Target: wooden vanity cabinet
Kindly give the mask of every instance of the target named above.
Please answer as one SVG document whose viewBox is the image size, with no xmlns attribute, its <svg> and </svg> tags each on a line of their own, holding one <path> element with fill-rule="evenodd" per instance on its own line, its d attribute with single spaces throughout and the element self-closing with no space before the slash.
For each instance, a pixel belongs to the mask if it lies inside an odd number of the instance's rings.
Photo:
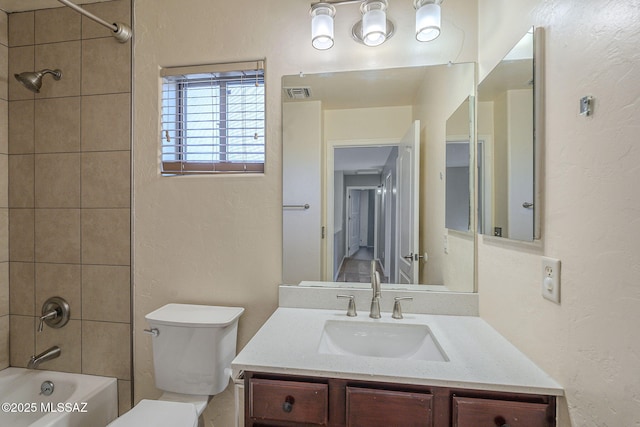
<svg viewBox="0 0 640 427">
<path fill-rule="evenodd" d="M 295 376 L 245 372 L 245 427 L 313 427 L 317 426 L 336 427 L 480 427 L 555 427 L 555 396 L 521 394 L 377 382 L 330 378 Z"/>
</svg>

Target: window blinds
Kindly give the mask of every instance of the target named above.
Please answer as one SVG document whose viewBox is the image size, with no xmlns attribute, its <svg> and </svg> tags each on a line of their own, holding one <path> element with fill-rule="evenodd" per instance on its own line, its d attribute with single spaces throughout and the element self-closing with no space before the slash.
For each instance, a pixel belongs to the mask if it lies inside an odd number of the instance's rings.
<svg viewBox="0 0 640 427">
<path fill-rule="evenodd" d="M 264 61 L 255 62 L 223 64 L 201 66 L 166 68 L 161 71 L 162 89 L 161 172 L 166 175 L 176 175 L 218 173 L 264 173 L 265 153 L 265 102 Z"/>
</svg>

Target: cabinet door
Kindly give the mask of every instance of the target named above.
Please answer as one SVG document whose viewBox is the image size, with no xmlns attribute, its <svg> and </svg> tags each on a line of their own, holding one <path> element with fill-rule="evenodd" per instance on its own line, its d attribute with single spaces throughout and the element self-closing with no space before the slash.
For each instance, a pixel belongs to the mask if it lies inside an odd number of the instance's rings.
<svg viewBox="0 0 640 427">
<path fill-rule="evenodd" d="M 347 387 L 346 394 L 346 409 L 347 427 L 432 427 L 431 407 L 432 403 L 432 395 L 424 393 L 403 392 L 353 387 Z"/>
<path fill-rule="evenodd" d="M 548 404 L 475 398 L 453 397 L 453 427 L 501 427 L 504 425 L 511 427 L 548 427 L 556 425 L 553 419 L 549 420 Z"/>
<path fill-rule="evenodd" d="M 322 426 L 327 425 L 328 413 L 328 387 L 326 384 L 303 382 L 258 379 L 252 378 L 249 383 L 249 416 L 255 420 L 264 420 L 302 423 Z"/>
</svg>

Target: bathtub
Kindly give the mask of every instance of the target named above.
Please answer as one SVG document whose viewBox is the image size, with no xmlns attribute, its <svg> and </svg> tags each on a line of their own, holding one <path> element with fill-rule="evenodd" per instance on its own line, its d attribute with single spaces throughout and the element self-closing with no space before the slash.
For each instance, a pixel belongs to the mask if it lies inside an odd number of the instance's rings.
<svg viewBox="0 0 640 427">
<path fill-rule="evenodd" d="M 104 427 L 118 416 L 117 379 L 96 376 L 9 367 L 0 372 L 0 426 L 23 427 Z M 47 397 L 41 393 L 41 386 L 44 381 L 51 381 L 54 385 L 53 393 Z"/>
</svg>

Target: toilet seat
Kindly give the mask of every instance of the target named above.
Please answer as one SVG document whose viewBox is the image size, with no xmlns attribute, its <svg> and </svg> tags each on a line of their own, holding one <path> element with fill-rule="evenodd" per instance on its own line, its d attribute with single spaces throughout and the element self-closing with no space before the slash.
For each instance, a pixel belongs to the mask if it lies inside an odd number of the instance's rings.
<svg viewBox="0 0 640 427">
<path fill-rule="evenodd" d="M 195 406 L 190 403 L 154 400 L 145 400 L 140 401 L 136 406 L 126 413 L 112 422 L 106 427 L 137 427 L 147 425 L 157 427 L 198 427 L 198 413 Z"/>
</svg>

